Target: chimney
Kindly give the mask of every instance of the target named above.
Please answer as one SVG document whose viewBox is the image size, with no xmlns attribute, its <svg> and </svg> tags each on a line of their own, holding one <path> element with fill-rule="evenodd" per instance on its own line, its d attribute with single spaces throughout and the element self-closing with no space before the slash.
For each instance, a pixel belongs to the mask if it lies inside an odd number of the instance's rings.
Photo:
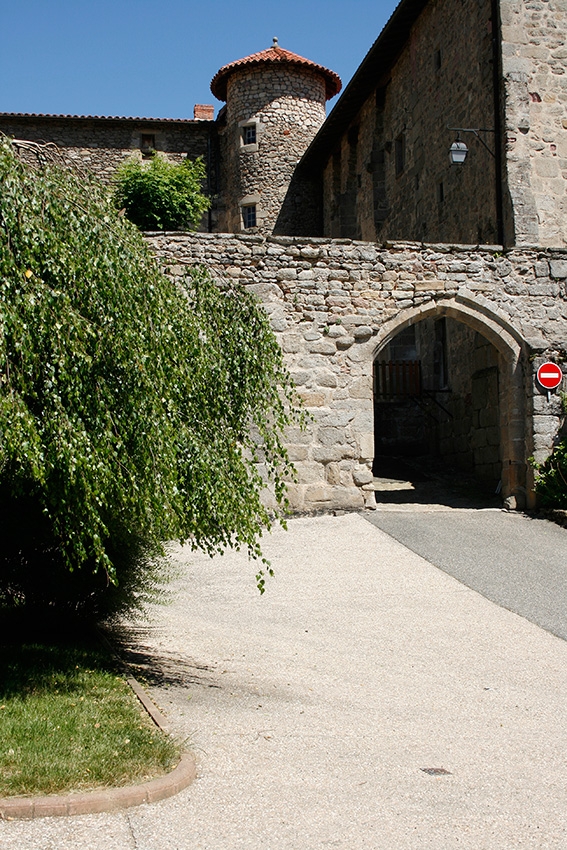
<svg viewBox="0 0 567 850">
<path fill-rule="evenodd" d="M 214 120 L 214 106 L 206 104 L 195 104 L 194 109 L 194 120 Z"/>
</svg>

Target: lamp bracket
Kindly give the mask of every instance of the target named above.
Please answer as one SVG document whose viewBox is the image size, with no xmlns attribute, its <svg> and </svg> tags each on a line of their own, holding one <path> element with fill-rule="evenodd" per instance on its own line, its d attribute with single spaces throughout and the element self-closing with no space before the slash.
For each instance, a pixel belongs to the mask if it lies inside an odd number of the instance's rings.
<svg viewBox="0 0 567 850">
<path fill-rule="evenodd" d="M 497 131 L 495 129 L 483 128 L 457 128 L 448 126 L 447 129 L 458 133 L 471 133 L 475 135 L 475 136 L 483 146 L 491 155 L 493 158 L 497 158 L 495 154 L 479 134 L 482 133 L 494 133 Z"/>
</svg>

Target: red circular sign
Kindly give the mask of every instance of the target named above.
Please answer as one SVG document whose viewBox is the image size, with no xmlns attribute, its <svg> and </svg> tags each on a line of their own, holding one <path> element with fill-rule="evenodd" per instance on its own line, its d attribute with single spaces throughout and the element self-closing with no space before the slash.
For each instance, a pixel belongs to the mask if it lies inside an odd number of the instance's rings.
<svg viewBox="0 0 567 850">
<path fill-rule="evenodd" d="M 548 390 L 554 389 L 560 385 L 563 378 L 563 374 L 561 368 L 553 362 L 546 362 L 539 367 L 537 373 L 537 379 L 541 386 Z"/>
</svg>

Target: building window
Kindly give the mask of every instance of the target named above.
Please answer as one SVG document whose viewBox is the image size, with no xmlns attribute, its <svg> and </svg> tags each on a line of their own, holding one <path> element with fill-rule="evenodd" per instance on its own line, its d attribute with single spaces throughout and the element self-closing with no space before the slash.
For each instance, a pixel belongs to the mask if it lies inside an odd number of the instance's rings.
<svg viewBox="0 0 567 850">
<path fill-rule="evenodd" d="M 261 123 L 255 119 L 248 119 L 238 123 L 238 135 L 236 142 L 245 154 L 258 153 L 258 143 L 261 132 Z"/>
<path fill-rule="evenodd" d="M 444 202 L 445 198 L 444 184 L 442 181 L 438 183 L 437 195 L 438 197 L 438 203 L 441 204 Z"/>
<path fill-rule="evenodd" d="M 256 144 L 257 140 L 256 125 L 250 125 L 243 127 L 242 133 L 243 145 Z"/>
<path fill-rule="evenodd" d="M 405 168 L 405 157 L 406 153 L 405 148 L 405 136 L 402 132 L 395 140 L 395 172 L 397 177 L 402 174 Z"/>
<path fill-rule="evenodd" d="M 340 149 L 333 153 L 332 160 L 332 168 L 333 190 L 334 194 L 337 195 L 341 192 L 341 170 L 342 166 L 341 159 L 341 153 Z"/>
<path fill-rule="evenodd" d="M 359 126 L 354 126 L 349 129 L 348 134 L 348 143 L 351 149 L 356 149 L 358 142 L 359 130 Z"/>
<path fill-rule="evenodd" d="M 256 226 L 257 222 L 256 211 L 256 205 L 248 205 L 242 207 L 243 221 L 245 229 L 251 228 Z"/>
<path fill-rule="evenodd" d="M 448 388 L 447 330 L 445 317 L 435 321 L 434 326 L 434 389 L 439 390 Z"/>
<path fill-rule="evenodd" d="M 435 71 L 439 71 L 441 69 L 442 63 L 442 54 L 440 49 L 437 49 L 434 54 L 434 67 Z"/>
<path fill-rule="evenodd" d="M 155 149 L 155 134 L 142 134 L 140 147 L 143 157 L 146 158 L 153 156 Z"/>
</svg>

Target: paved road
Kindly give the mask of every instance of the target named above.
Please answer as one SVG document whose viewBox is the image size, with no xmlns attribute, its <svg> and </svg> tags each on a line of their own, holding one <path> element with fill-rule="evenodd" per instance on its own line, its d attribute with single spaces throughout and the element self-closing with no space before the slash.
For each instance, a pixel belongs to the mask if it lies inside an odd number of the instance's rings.
<svg viewBox="0 0 567 850">
<path fill-rule="evenodd" d="M 534 519 L 518 513 L 493 510 L 394 511 L 379 510 L 364 515 L 369 521 L 433 564 L 484 596 L 562 638 L 567 641 L 567 530 L 543 519 Z"/>
<path fill-rule="evenodd" d="M 198 759 L 198 780 L 177 797 L 125 812 L 26 822 L 0 822 L 0 850 L 329 850 L 519 850 L 564 850 L 567 846 L 567 785 L 565 778 L 567 739 L 567 643 L 462 585 L 358 515 L 292 519 L 287 533 L 279 529 L 264 542 L 277 574 L 261 598 L 254 587 L 254 567 L 241 552 L 213 560 L 183 548 L 175 554 L 182 571 L 171 608 L 153 610 L 150 623 L 135 635 L 136 662 L 146 673 L 152 694 L 180 738 L 188 740 Z M 492 528 L 492 514 L 475 514 Z M 522 519 L 510 517 L 511 528 L 519 527 Z"/>
</svg>

